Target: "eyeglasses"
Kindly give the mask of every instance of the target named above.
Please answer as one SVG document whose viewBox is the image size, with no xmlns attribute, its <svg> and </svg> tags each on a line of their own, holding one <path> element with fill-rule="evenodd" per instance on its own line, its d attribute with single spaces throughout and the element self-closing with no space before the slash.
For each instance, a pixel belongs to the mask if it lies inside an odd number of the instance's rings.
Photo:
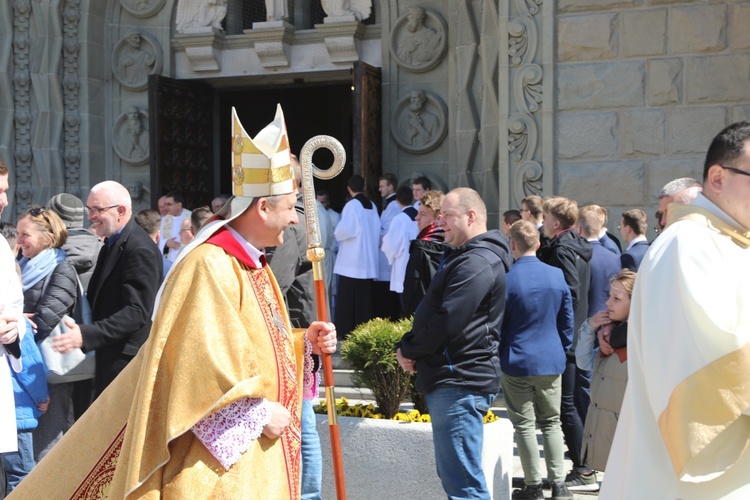
<svg viewBox="0 0 750 500">
<path fill-rule="evenodd" d="M 745 171 L 731 167 L 723 166 L 725 165 L 717 164 L 721 167 L 725 169 L 740 175 L 750 176 L 750 172 L 746 171 Z"/>
<path fill-rule="evenodd" d="M 111 205 L 113 206 L 101 207 L 91 207 L 85 206 L 85 210 L 86 209 L 88 214 L 91 214 L 100 215 L 108 210 L 112 208 L 118 207 L 121 205 Z"/>
</svg>

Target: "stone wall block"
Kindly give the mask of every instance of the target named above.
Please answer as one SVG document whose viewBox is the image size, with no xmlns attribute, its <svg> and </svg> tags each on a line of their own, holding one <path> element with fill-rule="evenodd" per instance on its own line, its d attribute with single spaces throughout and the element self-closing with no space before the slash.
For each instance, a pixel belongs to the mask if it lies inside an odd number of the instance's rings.
<svg viewBox="0 0 750 500">
<path fill-rule="evenodd" d="M 650 198 L 646 201 L 654 205 L 658 204 L 658 195 L 662 188 L 669 182 L 676 179 L 686 177 L 690 177 L 702 182 L 702 174 L 703 170 L 704 156 L 694 156 L 675 159 L 655 159 L 650 162 L 649 171 L 649 194 Z M 647 213 L 650 220 L 650 226 L 653 217 L 653 213 Z"/>
<path fill-rule="evenodd" d="M 742 105 L 733 106 L 731 112 L 731 122 L 733 123 L 739 121 L 750 121 L 750 104 L 740 104 Z"/>
<path fill-rule="evenodd" d="M 735 54 L 731 55 L 718 55 L 687 58 L 686 63 L 686 95 L 688 103 L 721 102 L 728 102 L 745 101 L 750 99 L 750 56 L 743 54 Z"/>
<path fill-rule="evenodd" d="M 680 59 L 648 60 L 647 67 L 647 86 L 648 104 L 658 106 L 677 104 L 680 102 L 682 94 L 682 64 Z"/>
<path fill-rule="evenodd" d="M 666 118 L 665 113 L 660 110 L 640 110 L 622 113 L 620 123 L 621 153 L 625 156 L 660 155 L 665 152 L 664 142 L 665 138 Z"/>
<path fill-rule="evenodd" d="M 612 158 L 617 156 L 617 115 L 613 112 L 608 113 L 562 114 L 557 119 L 557 144 L 558 158 L 567 160 L 576 159 L 599 158 Z"/>
<path fill-rule="evenodd" d="M 576 200 L 579 206 L 587 204 L 598 204 L 604 206 L 643 206 L 645 201 L 645 161 L 616 161 L 615 162 L 563 163 L 558 164 L 557 175 L 557 191 L 560 195 Z"/>
<path fill-rule="evenodd" d="M 730 50 L 746 49 L 750 49 L 750 29 L 747 28 L 750 26 L 750 5 L 734 5 L 730 7 L 728 38 L 728 46 Z"/>
<path fill-rule="evenodd" d="M 727 110 L 723 107 L 690 107 L 688 108 L 676 108 L 669 111 L 667 115 L 667 143 L 668 153 L 683 155 L 698 155 L 705 154 L 714 136 L 726 126 Z"/>
<path fill-rule="evenodd" d="M 631 7 L 641 2 L 635 0 L 558 0 L 558 11 L 563 13 L 566 12 L 571 12 L 590 11 L 617 8 L 618 7 Z"/>
<path fill-rule="evenodd" d="M 666 43 L 667 9 L 658 9 L 638 10 L 622 13 L 622 32 L 620 36 L 621 55 L 626 57 L 662 55 L 666 53 Z"/>
<path fill-rule="evenodd" d="M 616 36 L 617 18 L 616 14 L 599 14 L 572 16 L 562 16 L 558 18 L 558 61 L 597 60 L 613 58 L 617 55 L 616 42 Z"/>
<path fill-rule="evenodd" d="M 645 97 L 645 63 L 641 61 L 629 61 L 594 64 L 562 64 L 557 66 L 557 92 L 559 110 L 629 107 L 639 107 L 644 105 Z"/>
<path fill-rule="evenodd" d="M 719 4 L 717 5 L 699 5 L 680 7 L 672 9 L 669 16 L 669 25 L 670 53 L 675 54 L 706 53 L 722 51 L 727 47 L 727 10 L 726 5 Z"/>
</svg>

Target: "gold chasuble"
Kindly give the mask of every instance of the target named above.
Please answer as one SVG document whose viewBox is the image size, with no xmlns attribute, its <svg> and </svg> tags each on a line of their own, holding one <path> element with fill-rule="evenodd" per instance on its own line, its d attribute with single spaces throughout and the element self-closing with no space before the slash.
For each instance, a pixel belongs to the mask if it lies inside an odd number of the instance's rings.
<svg viewBox="0 0 750 500">
<path fill-rule="evenodd" d="M 269 266 L 256 269 L 249 257 L 226 228 L 221 229 L 179 262 L 167 281 L 149 339 L 136 358 L 13 493 L 12 498 L 227 498 L 254 498 L 287 499 L 300 497 L 301 438 L 300 429 L 304 336 L 300 331 L 292 332 L 281 294 Z M 229 470 L 225 469 L 194 435 L 190 428 L 213 412 L 244 398 L 263 398 L 283 404 L 292 414 L 292 423 L 279 439 L 272 440 L 261 435 Z"/>
</svg>

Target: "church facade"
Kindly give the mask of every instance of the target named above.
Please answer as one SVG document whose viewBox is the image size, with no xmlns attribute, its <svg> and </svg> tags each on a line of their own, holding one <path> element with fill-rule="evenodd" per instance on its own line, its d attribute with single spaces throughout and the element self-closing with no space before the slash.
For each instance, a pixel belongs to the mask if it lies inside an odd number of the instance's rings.
<svg viewBox="0 0 750 500">
<path fill-rule="evenodd" d="M 437 188 L 474 187 L 487 202 L 493 227 L 504 210 L 517 207 L 525 194 L 561 195 L 610 208 L 616 226 L 621 211 L 639 207 L 652 214 L 660 188 L 675 177 L 701 177 L 703 156 L 711 138 L 726 124 L 750 117 L 750 5 L 743 1 L 647 0 L 7 0 L 0 7 L 0 156 L 12 169 L 9 218 L 64 191 L 85 198 L 91 185 L 109 178 L 128 186 L 137 209 L 154 206 L 156 198 L 170 188 L 184 191 L 192 208 L 231 188 L 230 111 L 234 106 L 251 135 L 271 120 L 277 102 L 283 106 L 294 152 L 315 134 L 330 134 L 341 140 L 348 154 L 346 174 L 362 173 L 375 188 L 379 174 L 392 171 L 403 181 L 426 174 Z M 321 184 L 341 203 L 347 174 Z M 322 167 L 328 159 L 323 152 L 315 161 Z"/>
</svg>

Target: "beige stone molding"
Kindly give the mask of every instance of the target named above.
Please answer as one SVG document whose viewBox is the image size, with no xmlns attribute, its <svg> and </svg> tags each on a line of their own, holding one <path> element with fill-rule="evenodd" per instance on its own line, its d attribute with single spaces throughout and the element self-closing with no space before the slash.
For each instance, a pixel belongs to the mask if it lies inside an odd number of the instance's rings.
<svg viewBox="0 0 750 500">
<path fill-rule="evenodd" d="M 200 30 L 192 29 L 190 33 L 180 34 L 176 34 L 174 38 L 174 42 L 177 48 L 182 48 L 191 66 L 192 71 L 197 72 L 220 71 L 220 59 L 222 47 L 225 37 L 224 31 L 209 27 Z"/>
<path fill-rule="evenodd" d="M 315 29 L 322 35 L 331 62 L 338 64 L 350 64 L 358 60 L 360 56 L 359 51 L 362 39 L 365 33 L 365 27 L 351 16 L 351 21 L 346 23 L 316 24 Z"/>
<path fill-rule="evenodd" d="M 155 15 L 162 9 L 165 3 L 165 0 L 120 0 L 120 3 L 123 9 L 131 15 L 138 18 L 147 18 Z"/>
<path fill-rule="evenodd" d="M 142 165 L 148 163 L 149 159 L 149 148 L 148 115 L 147 111 L 132 105 L 128 110 L 120 115 L 114 125 L 112 134 L 115 153 L 125 162 L 134 165 Z"/>
<path fill-rule="evenodd" d="M 390 42 L 390 51 L 397 63 L 403 68 L 413 72 L 426 72 L 438 66 L 445 56 L 447 49 L 447 24 L 441 15 L 433 9 L 417 6 L 409 7 L 408 13 L 397 20 L 391 33 Z"/>
<path fill-rule="evenodd" d="M 407 95 L 401 98 L 397 103 L 392 114 L 391 123 L 391 135 L 401 150 L 416 154 L 422 154 L 433 150 L 441 144 L 448 131 L 448 110 L 443 101 L 436 95 L 420 89 L 414 89 Z"/>
<path fill-rule="evenodd" d="M 254 46 L 262 67 L 267 68 L 280 68 L 289 66 L 288 52 L 294 39 L 295 29 L 292 25 L 285 21 L 271 21 L 267 22 L 253 23 L 252 29 L 244 30 L 245 35 L 250 39 Z"/>
<path fill-rule="evenodd" d="M 132 32 L 120 40 L 115 46 L 112 55 L 112 68 L 114 76 L 123 87 L 133 91 L 138 91 L 146 89 L 148 84 L 148 76 L 152 74 L 160 74 L 163 62 L 162 51 L 157 41 L 147 33 L 137 32 Z"/>
</svg>

